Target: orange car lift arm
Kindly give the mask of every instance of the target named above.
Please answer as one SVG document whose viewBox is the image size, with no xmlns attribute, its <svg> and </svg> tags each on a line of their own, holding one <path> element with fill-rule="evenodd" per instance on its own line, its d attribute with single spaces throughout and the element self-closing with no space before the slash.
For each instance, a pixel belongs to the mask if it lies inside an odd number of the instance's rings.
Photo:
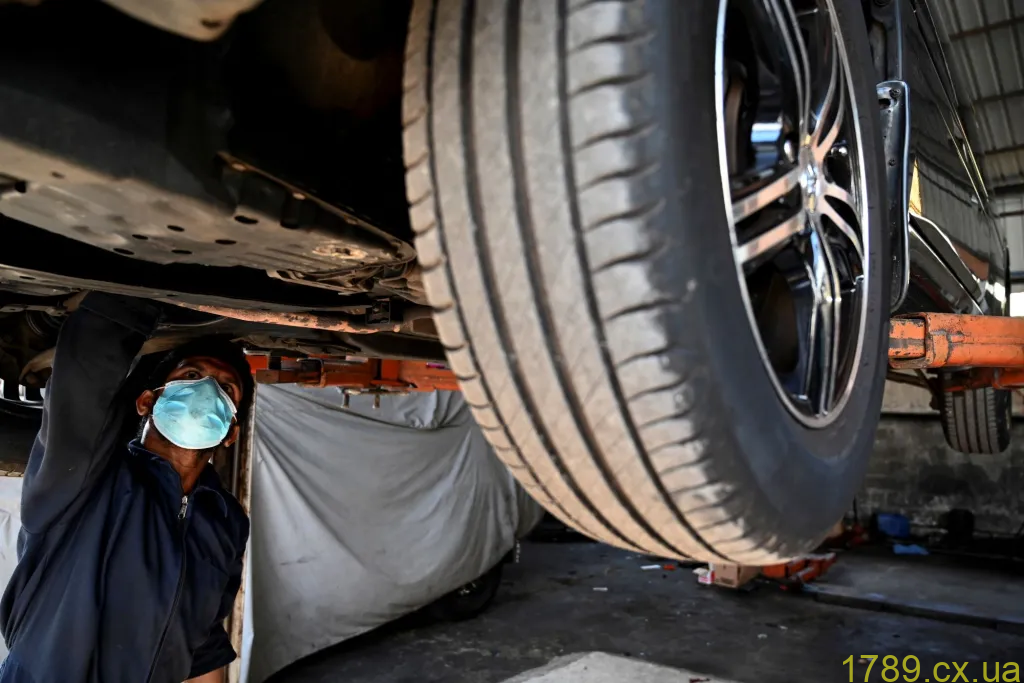
<svg viewBox="0 0 1024 683">
<path fill-rule="evenodd" d="M 888 355 L 890 366 L 895 369 L 940 369 L 955 370 L 962 376 L 959 382 L 947 384 L 947 390 L 983 386 L 1002 388 L 1024 387 L 1024 318 L 925 313 L 891 319 Z M 350 358 L 338 360 L 314 358 L 298 359 L 254 355 L 249 357 L 256 381 L 260 383 L 295 383 L 322 387 L 333 386 L 365 392 L 427 392 L 437 390 L 458 391 L 458 384 L 454 373 L 443 364 L 414 361 Z"/>
<path fill-rule="evenodd" d="M 890 366 L 895 369 L 944 369 L 971 372 L 955 388 L 990 386 L 998 388 L 1014 388 L 1024 386 L 1024 318 L 927 313 L 891 319 L 888 356 Z"/>
<path fill-rule="evenodd" d="M 428 392 L 437 390 L 458 391 L 458 384 L 454 373 L 443 364 L 413 361 L 358 358 L 336 359 L 307 358 L 303 359 L 280 358 L 263 355 L 251 355 L 248 360 L 256 382 L 265 384 L 292 383 L 320 387 L 335 386 L 361 392 L 379 393 L 388 392 Z"/>
</svg>

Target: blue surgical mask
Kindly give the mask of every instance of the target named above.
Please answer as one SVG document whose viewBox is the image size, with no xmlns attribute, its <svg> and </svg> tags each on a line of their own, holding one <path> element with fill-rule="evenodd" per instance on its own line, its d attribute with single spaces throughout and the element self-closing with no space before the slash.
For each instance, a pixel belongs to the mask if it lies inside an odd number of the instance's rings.
<svg viewBox="0 0 1024 683">
<path fill-rule="evenodd" d="M 217 446 L 228 434 L 236 409 L 231 399 L 214 378 L 209 376 L 198 380 L 180 380 L 168 382 L 162 389 L 162 393 L 153 407 L 153 423 L 160 433 L 172 443 L 185 449 L 202 450 Z"/>
</svg>

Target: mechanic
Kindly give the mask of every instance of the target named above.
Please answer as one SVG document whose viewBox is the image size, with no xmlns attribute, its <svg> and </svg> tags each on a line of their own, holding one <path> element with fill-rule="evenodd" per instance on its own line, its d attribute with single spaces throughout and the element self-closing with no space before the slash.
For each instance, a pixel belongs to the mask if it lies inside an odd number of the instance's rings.
<svg viewBox="0 0 1024 683">
<path fill-rule="evenodd" d="M 0 603 L 0 625 L 11 653 L 0 667 L 0 683 L 180 683 L 186 679 L 211 683 L 224 681 L 224 667 L 236 657 L 222 623 L 230 612 L 239 586 L 249 522 L 241 506 L 222 486 L 209 461 L 218 447 L 234 444 L 252 399 L 253 383 L 242 349 L 226 341 L 200 340 L 171 351 L 141 385 L 141 369 L 128 375 L 133 360 L 155 328 L 162 310 L 153 302 L 90 292 L 60 330 L 40 431 L 32 448 L 23 483 L 19 563 Z M 142 417 L 137 439 L 128 443 L 136 426 L 135 412 Z"/>
</svg>

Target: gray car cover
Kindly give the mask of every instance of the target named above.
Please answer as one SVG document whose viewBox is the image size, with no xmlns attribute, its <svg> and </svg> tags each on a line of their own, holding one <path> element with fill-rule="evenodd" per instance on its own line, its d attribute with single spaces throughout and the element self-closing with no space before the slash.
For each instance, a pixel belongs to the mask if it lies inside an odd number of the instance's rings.
<svg viewBox="0 0 1024 683">
<path fill-rule="evenodd" d="M 489 570 L 539 521 L 543 510 L 522 490 L 489 448 L 460 393 L 445 392 L 382 397 L 376 410 L 371 396 L 354 396 L 345 409 L 341 390 L 260 385 L 256 403 L 252 501 L 245 626 L 241 681 L 259 683 L 294 660 L 369 630 L 430 603 Z"/>
<path fill-rule="evenodd" d="M 17 563 L 17 541 L 21 524 L 20 511 L 20 504 L 22 484 L 22 477 L 6 477 L 0 476 L 0 592 L 4 589 L 12 576 Z M 0 636 L 0 660 L 7 656 L 8 651 L 4 640 Z"/>
</svg>

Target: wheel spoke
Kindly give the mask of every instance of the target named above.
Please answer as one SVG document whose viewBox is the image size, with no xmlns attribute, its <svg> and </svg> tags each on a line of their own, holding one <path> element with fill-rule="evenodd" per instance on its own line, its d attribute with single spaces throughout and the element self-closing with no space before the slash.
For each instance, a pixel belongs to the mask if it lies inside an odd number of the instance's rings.
<svg viewBox="0 0 1024 683">
<path fill-rule="evenodd" d="M 812 144 L 815 161 L 822 163 L 836 141 L 844 119 L 845 101 L 845 90 L 842 86 L 842 76 L 840 72 L 839 61 L 833 53 L 831 60 L 832 66 L 829 87 L 814 129 Z M 835 105 L 835 113 L 834 118 L 831 114 Z M 832 54 L 836 49 L 833 45 Z"/>
<path fill-rule="evenodd" d="M 801 168 L 794 168 L 767 185 L 733 202 L 733 219 L 737 224 L 742 220 L 750 216 L 783 197 L 799 184 L 801 173 Z"/>
<path fill-rule="evenodd" d="M 841 319 L 841 292 L 839 278 L 833 254 L 820 225 L 816 225 L 809 238 L 810 249 L 808 273 L 811 283 L 811 301 L 810 324 L 808 328 L 808 349 L 807 360 L 808 366 L 805 370 L 804 390 L 815 411 L 819 414 L 827 414 L 834 403 Z"/>
<path fill-rule="evenodd" d="M 799 118 L 798 122 L 801 133 L 801 137 L 809 131 L 809 106 L 804 106 L 809 100 L 809 93 L 810 83 L 806 49 L 789 0 L 768 0 L 774 19 L 777 24 L 786 48 L 792 70 L 792 76 L 794 80 Z M 781 7 L 780 2 L 786 7 Z"/>
<path fill-rule="evenodd" d="M 788 219 L 753 238 L 736 247 L 735 256 L 738 262 L 744 264 L 780 246 L 805 230 L 807 223 L 806 212 L 802 211 Z"/>
<path fill-rule="evenodd" d="M 813 141 L 815 144 L 820 140 L 828 112 L 836 95 L 836 92 L 839 86 L 838 81 L 839 69 L 838 60 L 835 55 L 834 48 L 829 51 L 830 73 L 830 78 L 828 87 L 819 113 L 816 120 L 813 132 Z"/>
<path fill-rule="evenodd" d="M 847 206 L 853 211 L 857 212 L 857 206 L 853 195 L 843 188 L 831 182 L 824 182 L 824 194 L 841 202 Z"/>
<path fill-rule="evenodd" d="M 797 54 L 799 58 L 798 67 L 801 73 L 801 80 L 803 84 L 802 97 L 799 101 L 802 115 L 806 120 L 801 130 L 808 131 L 810 124 L 809 120 L 811 91 L 811 79 L 809 55 L 802 31 L 792 4 L 791 0 L 782 0 L 789 22 L 788 26 L 794 38 Z"/>
<path fill-rule="evenodd" d="M 823 199 L 820 206 L 820 213 L 829 219 L 846 238 L 850 245 L 855 251 L 858 257 L 858 262 L 863 262 L 863 251 L 860 236 L 855 228 L 829 203 L 827 199 Z"/>
</svg>

